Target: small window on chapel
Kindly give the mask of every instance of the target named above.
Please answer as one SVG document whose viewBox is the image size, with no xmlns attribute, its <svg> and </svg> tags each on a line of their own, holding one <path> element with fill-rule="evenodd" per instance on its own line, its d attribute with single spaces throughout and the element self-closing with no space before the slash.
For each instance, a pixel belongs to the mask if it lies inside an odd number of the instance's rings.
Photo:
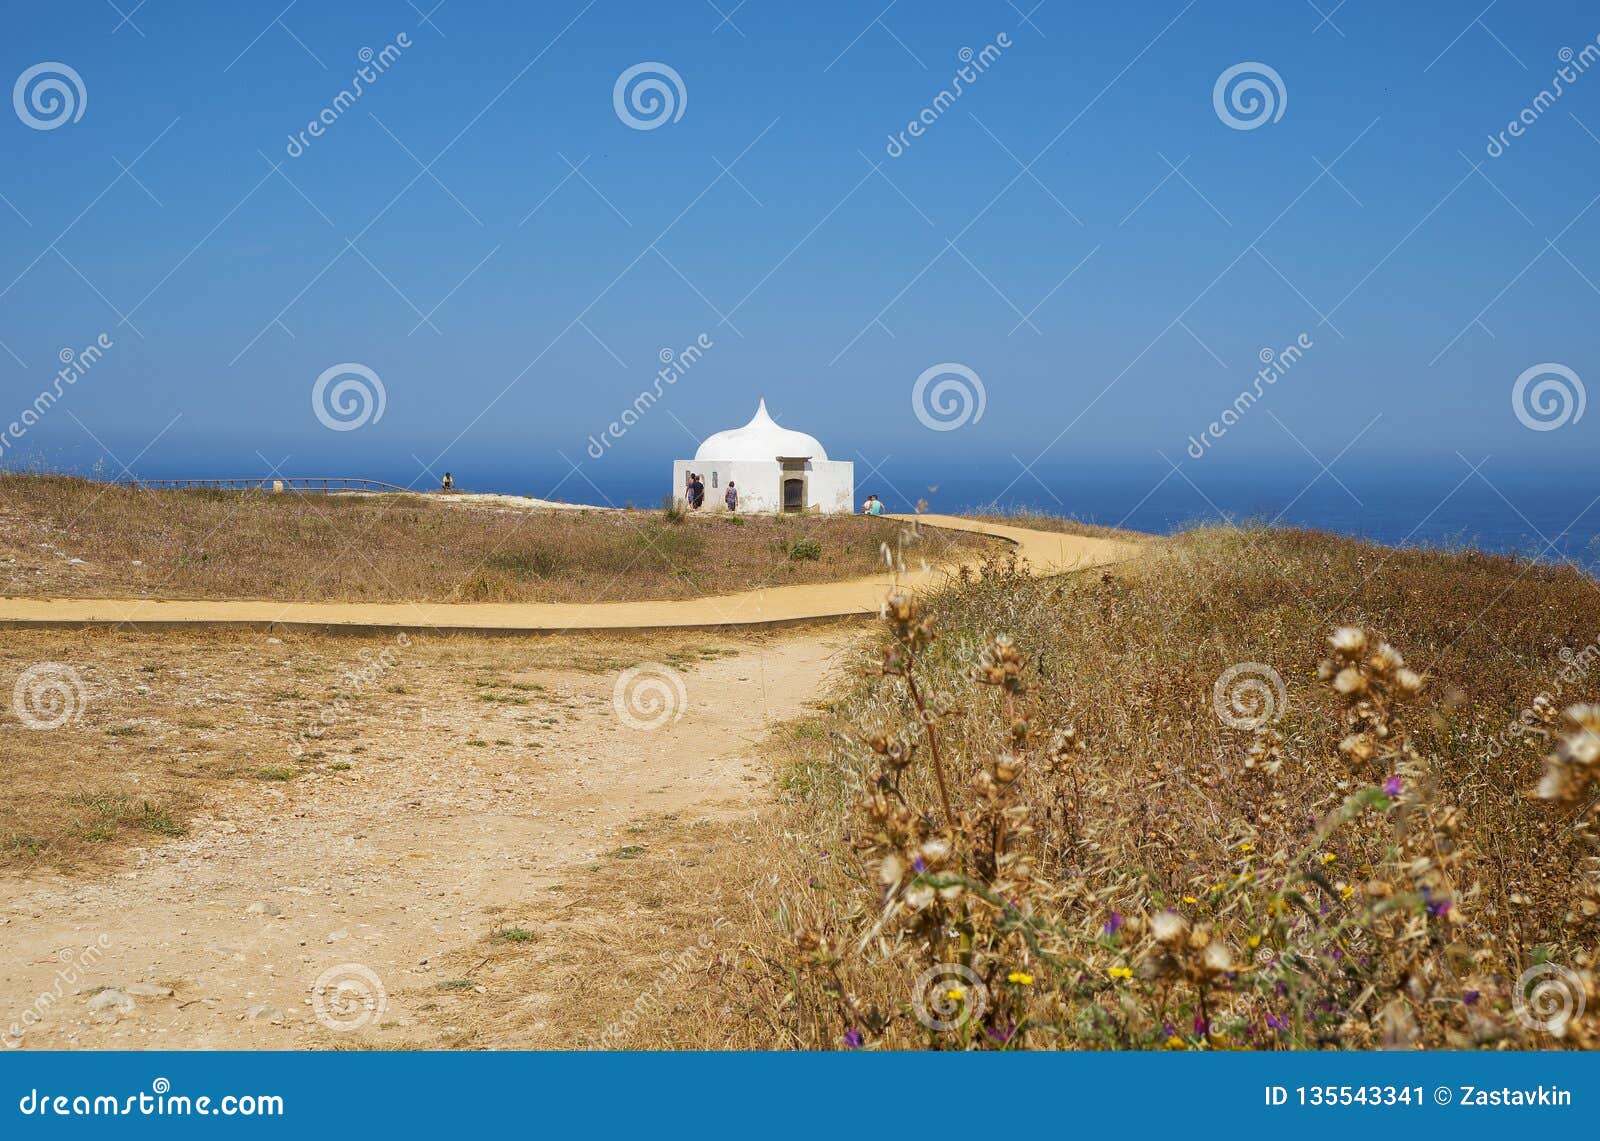
<svg viewBox="0 0 1600 1141">
<path fill-rule="evenodd" d="M 711 486 L 715 489 L 718 485 L 718 474 L 714 469 L 711 474 Z"/>
</svg>

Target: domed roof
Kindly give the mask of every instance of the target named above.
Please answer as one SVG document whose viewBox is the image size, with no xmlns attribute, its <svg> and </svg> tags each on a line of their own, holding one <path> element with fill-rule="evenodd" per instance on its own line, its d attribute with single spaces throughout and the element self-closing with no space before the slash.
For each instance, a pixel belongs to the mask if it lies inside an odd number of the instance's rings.
<svg viewBox="0 0 1600 1141">
<path fill-rule="evenodd" d="M 770 417 L 763 398 L 750 422 L 742 427 L 718 432 L 701 443 L 693 457 L 696 462 L 715 460 L 746 461 L 770 461 L 780 457 L 808 457 L 816 461 L 826 461 L 827 456 L 820 442 L 811 435 L 781 427 Z"/>
</svg>

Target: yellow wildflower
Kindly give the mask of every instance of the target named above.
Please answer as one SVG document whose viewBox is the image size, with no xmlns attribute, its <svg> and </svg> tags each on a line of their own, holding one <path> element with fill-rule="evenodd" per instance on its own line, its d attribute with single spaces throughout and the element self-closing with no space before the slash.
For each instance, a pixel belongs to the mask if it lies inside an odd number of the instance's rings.
<svg viewBox="0 0 1600 1141">
<path fill-rule="evenodd" d="M 1034 978 L 1031 974 L 1024 971 L 1013 971 L 1008 976 L 1008 981 L 1014 984 L 1027 986 L 1033 984 Z"/>
<path fill-rule="evenodd" d="M 1261 935 L 1252 935 L 1247 940 L 1247 945 L 1253 949 L 1258 947 L 1261 942 Z"/>
<path fill-rule="evenodd" d="M 1337 859 L 1337 855 L 1333 853 L 1326 853 L 1321 858 L 1321 862 L 1325 865 L 1334 863 Z"/>
<path fill-rule="evenodd" d="M 1166 1048 L 1174 1050 L 1184 1048 L 1185 1044 L 1182 1038 L 1176 1035 L 1171 1035 L 1164 1044 Z"/>
<path fill-rule="evenodd" d="M 1255 846 L 1250 841 L 1242 841 L 1238 846 L 1239 852 L 1248 853 L 1255 851 Z"/>
<path fill-rule="evenodd" d="M 1340 883 L 1336 885 L 1342 900 L 1348 900 L 1354 895 L 1355 889 L 1343 883 Z"/>
<path fill-rule="evenodd" d="M 1192 895 L 1184 895 L 1182 898 L 1182 902 L 1186 904 L 1193 904 L 1197 903 L 1197 898 Z"/>
<path fill-rule="evenodd" d="M 1109 975 L 1114 979 L 1130 979 L 1133 974 L 1131 968 L 1124 966 L 1116 966 L 1109 969 Z"/>
<path fill-rule="evenodd" d="M 958 987 L 953 987 L 945 992 L 945 997 L 951 1001 L 961 1001 L 965 996 L 964 988 Z"/>
</svg>

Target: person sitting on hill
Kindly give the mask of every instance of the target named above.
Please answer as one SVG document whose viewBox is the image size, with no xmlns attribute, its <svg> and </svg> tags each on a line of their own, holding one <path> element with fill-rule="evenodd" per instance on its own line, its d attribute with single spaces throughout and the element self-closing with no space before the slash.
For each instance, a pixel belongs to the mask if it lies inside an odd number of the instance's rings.
<svg viewBox="0 0 1600 1141">
<path fill-rule="evenodd" d="M 450 472 L 446 472 L 441 482 L 441 490 L 445 492 L 449 492 L 453 490 L 455 485 L 453 476 Z"/>
<path fill-rule="evenodd" d="M 877 516 L 881 516 L 884 511 L 882 501 L 878 498 L 876 494 L 870 494 L 862 507 L 862 513 L 868 515 Z"/>
</svg>

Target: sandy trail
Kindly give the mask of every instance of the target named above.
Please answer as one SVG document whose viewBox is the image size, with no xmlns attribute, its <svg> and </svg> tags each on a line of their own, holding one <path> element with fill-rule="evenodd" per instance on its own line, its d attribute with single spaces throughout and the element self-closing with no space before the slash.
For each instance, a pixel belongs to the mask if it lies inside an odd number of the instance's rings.
<svg viewBox="0 0 1600 1141">
<path fill-rule="evenodd" d="M 298 603 L 263 601 L 187 601 L 0 598 L 0 626 L 110 624 L 131 628 L 205 624 L 337 630 L 352 627 L 413 630 L 518 632 L 767 626 L 876 613 L 890 579 L 887 569 L 882 574 L 840 582 L 776 587 L 729 595 L 676 600 L 592 603 Z M 944 515 L 890 516 L 941 528 L 986 534 L 1012 543 L 1036 574 L 1055 574 L 1127 561 L 1140 551 L 1134 543 L 1035 530 Z M 910 568 L 899 580 L 913 589 L 928 586 L 957 569 L 958 564 Z"/>
<path fill-rule="evenodd" d="M 191 825 L 190 835 L 134 851 L 122 865 L 103 874 L 73 877 L 44 873 L 0 880 L 0 1032 L 6 1045 L 32 1048 L 316 1048 L 405 1044 L 450 1034 L 448 988 L 472 983 L 443 974 L 439 962 L 500 928 L 495 914 L 540 896 L 624 845 L 650 842 L 644 822 L 674 813 L 680 821 L 729 818 L 760 803 L 766 778 L 755 747 L 770 724 L 798 716 L 842 663 L 849 637 L 839 632 L 785 634 L 686 669 L 682 717 L 654 730 L 628 728 L 614 705 L 614 674 L 532 669 L 525 676 L 545 687 L 531 709 L 487 708 L 444 680 L 424 683 L 409 717 L 390 709 L 359 724 L 364 762 L 351 772 L 318 771 L 280 788 L 263 786 L 230 798 Z M 536 715 L 551 725 L 545 749 L 508 758 L 461 745 L 462 736 L 493 736 L 496 720 Z M 325 991 L 319 1020 L 314 986 L 324 972 L 341 968 Z"/>
</svg>

